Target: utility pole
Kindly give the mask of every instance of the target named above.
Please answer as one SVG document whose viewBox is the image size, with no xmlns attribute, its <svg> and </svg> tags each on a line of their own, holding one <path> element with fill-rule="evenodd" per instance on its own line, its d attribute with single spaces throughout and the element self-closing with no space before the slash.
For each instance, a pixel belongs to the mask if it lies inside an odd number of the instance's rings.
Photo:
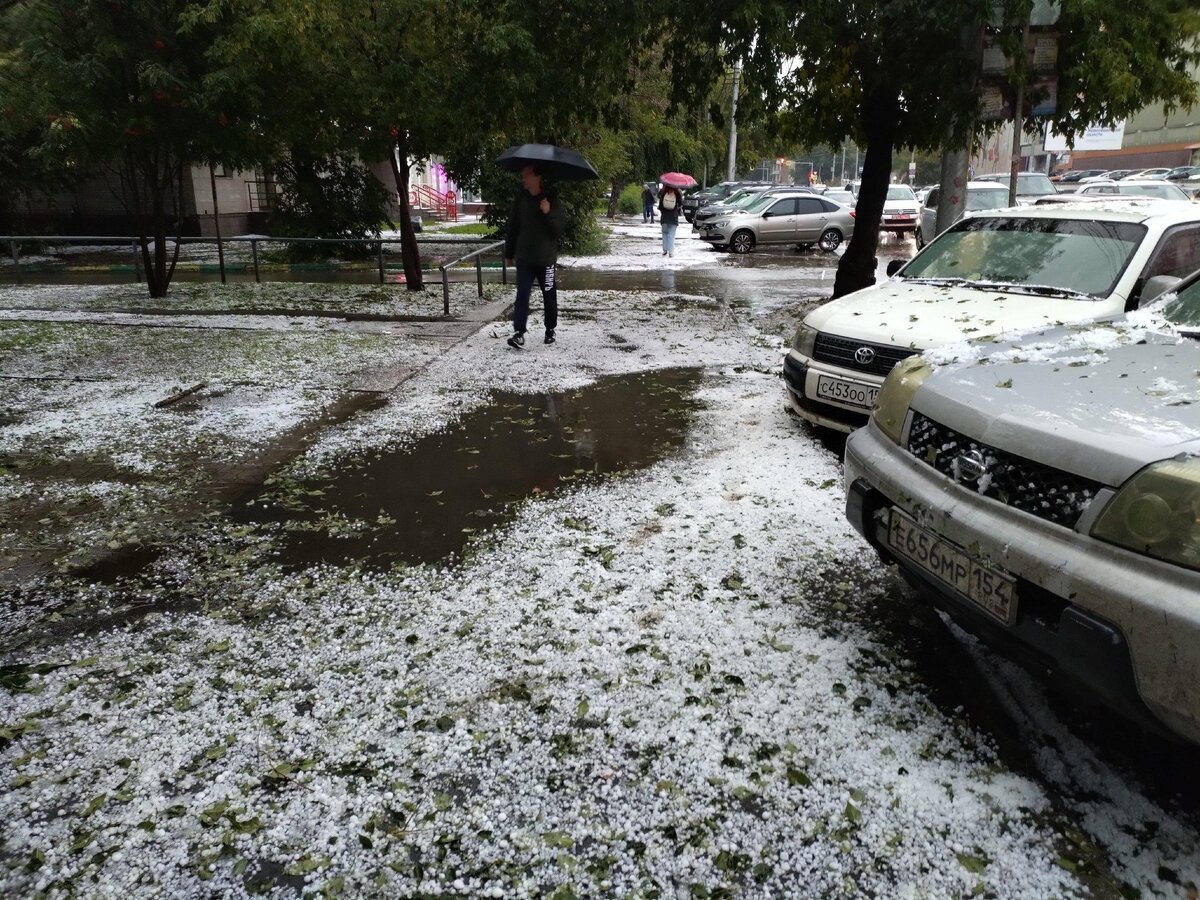
<svg viewBox="0 0 1200 900">
<path fill-rule="evenodd" d="M 731 105 L 729 145 L 727 171 L 727 180 L 734 181 L 737 146 L 737 127 L 736 122 L 741 66 L 740 61 L 735 61 L 733 69 L 732 100 Z"/>
<path fill-rule="evenodd" d="M 1017 206 L 1018 173 L 1020 166 L 1020 160 L 1021 142 L 1024 130 L 1024 97 L 1026 76 L 1024 70 L 1018 71 L 1013 117 L 1013 125 L 1014 129 L 1010 169 L 1009 206 Z M 1030 19 L 1026 16 L 1022 33 L 1022 48 L 1027 47 L 1030 28 Z"/>
</svg>

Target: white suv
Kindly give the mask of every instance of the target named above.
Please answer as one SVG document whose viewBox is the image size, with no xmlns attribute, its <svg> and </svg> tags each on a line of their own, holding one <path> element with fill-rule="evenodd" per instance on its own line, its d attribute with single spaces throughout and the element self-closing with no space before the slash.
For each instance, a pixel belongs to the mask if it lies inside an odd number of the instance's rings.
<svg viewBox="0 0 1200 900">
<path fill-rule="evenodd" d="M 1160 276 L 1184 277 L 1200 267 L 1200 206 L 1131 199 L 1117 206 L 1093 202 L 980 212 L 948 229 L 886 282 L 831 301 L 806 316 L 782 367 L 789 401 L 797 414 L 815 424 L 849 432 L 865 423 L 884 377 L 903 358 L 947 343 L 1117 315 L 1160 293 L 1166 284 Z"/>
</svg>

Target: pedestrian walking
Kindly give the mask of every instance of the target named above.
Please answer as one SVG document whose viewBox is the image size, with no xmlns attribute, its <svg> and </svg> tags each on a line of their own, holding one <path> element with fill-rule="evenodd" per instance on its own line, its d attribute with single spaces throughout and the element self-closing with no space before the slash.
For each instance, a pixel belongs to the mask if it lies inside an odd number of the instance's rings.
<svg viewBox="0 0 1200 900">
<path fill-rule="evenodd" d="M 641 195 L 643 207 L 643 222 L 654 223 L 654 212 L 655 196 L 649 184 L 646 184 Z"/>
<path fill-rule="evenodd" d="M 504 254 L 509 265 L 515 265 L 517 286 L 513 317 L 514 334 L 506 341 L 514 350 L 524 347 L 532 286 L 536 282 L 542 291 L 546 344 L 554 344 L 558 315 L 555 271 L 559 239 L 565 223 L 564 211 L 557 197 L 546 190 L 541 172 L 536 166 L 528 165 L 521 169 L 522 188 L 516 192 L 507 225 Z"/>
<path fill-rule="evenodd" d="M 658 203 L 661 224 L 663 256 L 668 257 L 673 257 L 674 240 L 682 207 L 682 194 L 678 189 L 670 185 L 664 185 L 661 190 Z"/>
</svg>

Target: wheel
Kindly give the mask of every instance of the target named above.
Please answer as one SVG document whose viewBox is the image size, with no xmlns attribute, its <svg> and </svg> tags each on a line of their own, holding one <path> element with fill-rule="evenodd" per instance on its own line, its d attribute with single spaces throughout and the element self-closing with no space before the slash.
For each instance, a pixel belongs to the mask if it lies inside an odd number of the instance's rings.
<svg viewBox="0 0 1200 900">
<path fill-rule="evenodd" d="M 919 226 L 915 232 L 915 241 L 917 249 L 919 250 L 923 249 L 926 244 L 926 242 L 923 237 L 923 231 Z"/>
<path fill-rule="evenodd" d="M 755 241 L 753 234 L 748 231 L 737 231 L 731 238 L 729 246 L 732 251 L 740 254 L 748 252 L 754 247 Z"/>
<path fill-rule="evenodd" d="M 842 241 L 842 236 L 840 232 L 833 228 L 829 228 L 821 234 L 819 241 L 819 246 L 821 250 L 828 252 L 835 251 Z"/>
</svg>

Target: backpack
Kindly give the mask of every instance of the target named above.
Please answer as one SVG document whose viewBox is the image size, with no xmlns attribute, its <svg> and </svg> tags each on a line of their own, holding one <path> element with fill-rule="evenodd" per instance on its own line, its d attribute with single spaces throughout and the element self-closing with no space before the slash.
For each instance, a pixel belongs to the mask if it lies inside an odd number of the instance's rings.
<svg viewBox="0 0 1200 900">
<path fill-rule="evenodd" d="M 674 209 L 676 205 L 676 197 L 674 192 L 666 192 L 662 199 L 662 205 L 664 209 Z"/>
</svg>

